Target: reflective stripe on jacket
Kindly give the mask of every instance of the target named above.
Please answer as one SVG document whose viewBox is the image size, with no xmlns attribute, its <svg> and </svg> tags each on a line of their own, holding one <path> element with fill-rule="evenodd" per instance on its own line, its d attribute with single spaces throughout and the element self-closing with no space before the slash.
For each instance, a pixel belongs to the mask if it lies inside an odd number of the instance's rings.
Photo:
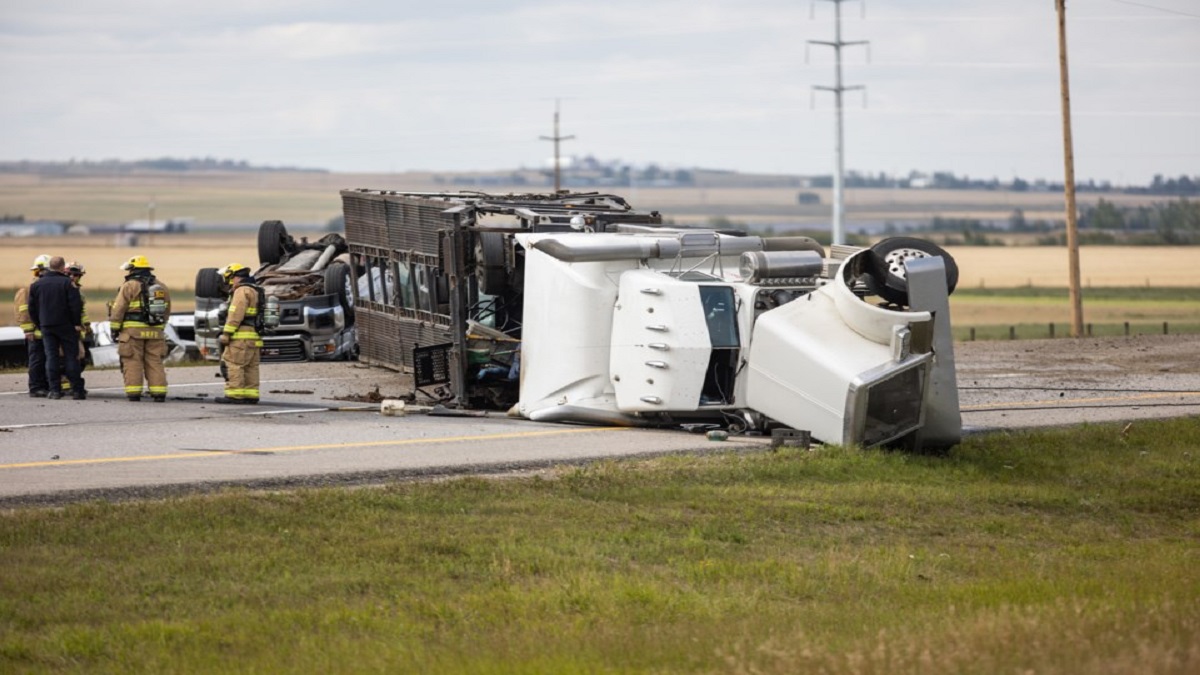
<svg viewBox="0 0 1200 675">
<path fill-rule="evenodd" d="M 239 284 L 234 290 L 231 296 L 228 313 L 222 332 L 234 339 L 244 339 L 261 340 L 255 326 L 255 322 L 258 312 L 258 293 L 250 284 Z"/>
<path fill-rule="evenodd" d="M 42 335 L 40 329 L 36 329 L 34 324 L 30 316 L 28 304 L 29 286 L 28 284 L 17 289 L 14 297 L 16 322 L 24 333 L 28 334 L 32 332 L 36 339 L 41 339 Z"/>
<path fill-rule="evenodd" d="M 138 278 L 129 278 L 122 284 L 111 306 L 109 316 L 111 329 L 115 332 L 125 332 L 138 339 L 165 339 L 165 333 L 161 326 L 152 326 L 147 322 L 148 316 L 142 302 L 142 280 Z M 167 300 L 167 312 L 170 312 L 169 294 Z M 165 287 L 161 281 L 157 281 L 158 285 Z"/>
</svg>

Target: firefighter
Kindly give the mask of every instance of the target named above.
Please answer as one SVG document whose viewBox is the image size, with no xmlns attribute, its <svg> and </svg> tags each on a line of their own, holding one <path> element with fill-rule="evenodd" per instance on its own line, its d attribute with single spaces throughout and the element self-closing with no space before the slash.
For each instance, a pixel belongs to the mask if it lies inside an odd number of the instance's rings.
<svg viewBox="0 0 1200 675">
<path fill-rule="evenodd" d="M 255 284 L 248 267 L 235 263 L 226 266 L 219 271 L 224 283 L 232 288 L 228 311 L 219 341 L 222 346 L 222 362 L 226 369 L 226 382 L 223 396 L 215 399 L 218 404 L 257 404 L 259 400 L 259 375 L 260 353 L 263 342 L 258 330 L 258 323 L 264 312 L 263 294 Z"/>
<path fill-rule="evenodd" d="M 67 274 L 74 284 L 80 291 L 82 310 L 81 314 L 80 357 L 81 368 L 86 369 L 87 365 L 92 365 L 91 348 L 94 343 L 94 333 L 91 326 L 87 310 L 87 300 L 82 291 L 82 278 L 86 273 L 86 268 L 80 263 L 74 261 L 67 263 Z"/>
<path fill-rule="evenodd" d="M 140 401 L 143 394 L 143 377 L 148 387 L 149 394 L 156 403 L 166 401 L 167 381 L 164 361 L 167 351 L 165 325 L 170 313 L 170 296 L 167 287 L 152 274 L 153 268 L 144 256 L 139 255 L 131 258 L 119 267 L 128 274 L 110 306 L 109 317 L 112 333 L 117 342 L 126 397 L 130 401 Z"/>
<path fill-rule="evenodd" d="M 32 277 L 30 283 L 17 289 L 14 297 L 16 321 L 23 331 L 27 348 L 28 382 L 29 397 L 46 397 L 49 391 L 49 384 L 47 380 L 44 349 L 41 330 L 34 325 L 29 313 L 28 302 L 30 285 L 45 273 L 51 256 L 44 254 L 36 257 L 31 267 Z"/>
</svg>

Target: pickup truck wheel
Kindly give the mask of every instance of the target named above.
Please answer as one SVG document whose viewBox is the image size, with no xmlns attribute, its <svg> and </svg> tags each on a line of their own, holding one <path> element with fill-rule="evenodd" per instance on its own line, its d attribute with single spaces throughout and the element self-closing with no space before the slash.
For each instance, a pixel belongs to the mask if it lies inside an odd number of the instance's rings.
<svg viewBox="0 0 1200 675">
<path fill-rule="evenodd" d="M 278 264 L 286 252 L 286 244 L 288 236 L 284 222 L 276 220 L 272 220 L 261 223 L 258 234 L 258 255 L 261 264 Z"/>
<path fill-rule="evenodd" d="M 882 240 L 870 248 L 871 274 L 875 280 L 879 296 L 891 303 L 906 306 L 909 302 L 905 264 L 906 260 L 928 257 L 942 257 L 944 262 L 948 294 L 954 292 L 959 276 L 959 272 L 956 262 L 945 250 L 933 243 L 910 237 L 893 237 Z"/>
<path fill-rule="evenodd" d="M 217 268 L 202 268 L 198 270 L 195 282 L 195 294 L 198 297 L 209 298 L 224 298 L 225 294 L 222 288 L 222 281 Z"/>
<path fill-rule="evenodd" d="M 505 267 L 504 244 L 503 234 L 498 232 L 477 232 L 475 240 L 475 272 L 477 279 L 479 292 L 489 295 L 501 295 L 507 287 L 507 275 Z"/>
<path fill-rule="evenodd" d="M 339 303 L 343 309 L 348 326 L 354 322 L 354 305 L 353 280 L 349 266 L 342 262 L 334 262 L 325 268 L 323 273 L 325 293 L 330 294 L 336 294 Z"/>
</svg>

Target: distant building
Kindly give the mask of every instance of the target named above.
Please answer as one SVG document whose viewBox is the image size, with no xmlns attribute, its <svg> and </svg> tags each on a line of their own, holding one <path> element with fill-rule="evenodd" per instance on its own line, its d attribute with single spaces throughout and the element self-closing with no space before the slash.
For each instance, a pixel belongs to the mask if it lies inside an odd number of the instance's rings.
<svg viewBox="0 0 1200 675">
<path fill-rule="evenodd" d="M 69 225 L 65 222 L 45 220 L 27 221 L 21 216 L 7 217 L 0 221 L 0 237 L 60 236 L 66 232 Z"/>
<path fill-rule="evenodd" d="M 194 218 L 171 218 L 169 219 L 151 221 L 147 219 L 131 221 L 121 226 L 121 231 L 125 232 L 146 233 L 185 233 L 194 223 Z"/>
</svg>

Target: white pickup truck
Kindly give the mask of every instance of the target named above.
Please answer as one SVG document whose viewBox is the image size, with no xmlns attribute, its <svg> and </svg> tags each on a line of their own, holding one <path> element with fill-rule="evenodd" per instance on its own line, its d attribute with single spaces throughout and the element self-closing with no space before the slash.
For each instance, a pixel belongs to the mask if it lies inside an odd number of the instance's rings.
<svg viewBox="0 0 1200 675">
<path fill-rule="evenodd" d="M 320 360 L 348 360 L 356 358 L 358 348 L 354 318 L 354 273 L 344 238 L 338 234 L 328 234 L 314 242 L 292 237 L 281 221 L 263 221 L 258 231 L 258 252 L 260 265 L 252 275 L 265 294 L 278 298 L 280 305 L 280 322 L 276 328 L 263 336 L 264 344 L 261 355 L 262 362 L 286 362 Z M 195 337 L 200 352 L 207 360 L 219 359 L 219 342 L 229 289 L 224 286 L 216 268 L 200 268 L 197 273 L 195 285 L 196 295 L 194 315 Z"/>
</svg>

